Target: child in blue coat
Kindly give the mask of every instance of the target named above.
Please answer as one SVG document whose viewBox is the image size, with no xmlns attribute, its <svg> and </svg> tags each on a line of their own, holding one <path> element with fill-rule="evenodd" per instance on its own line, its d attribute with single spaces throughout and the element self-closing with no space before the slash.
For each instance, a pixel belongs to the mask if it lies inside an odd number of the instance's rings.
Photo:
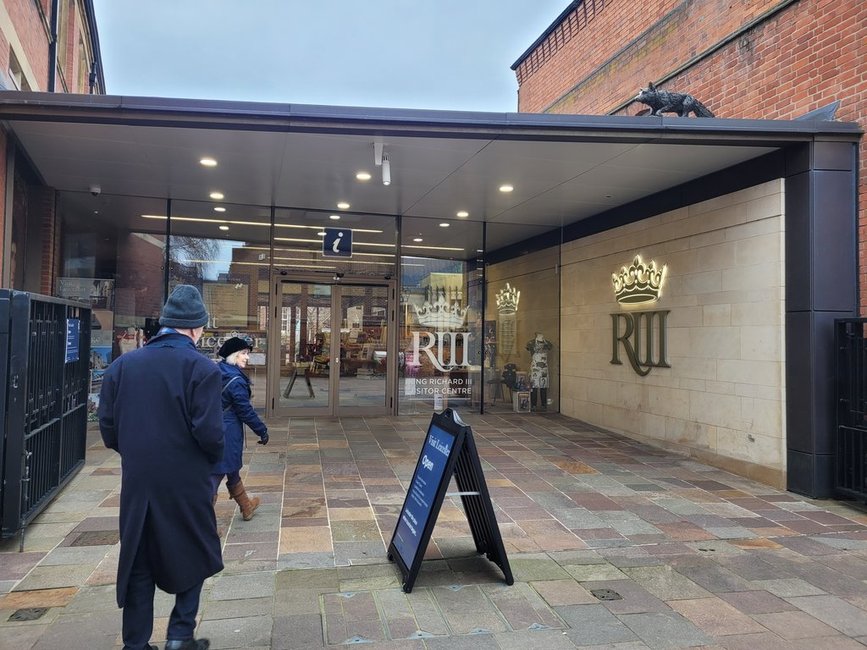
<svg viewBox="0 0 867 650">
<path fill-rule="evenodd" d="M 218 355 L 222 358 L 218 365 L 222 375 L 222 387 L 223 427 L 225 443 L 222 460 L 215 465 L 211 476 L 213 491 L 213 499 L 216 504 L 217 491 L 224 476 L 229 494 L 238 504 L 244 521 L 251 519 L 260 502 L 258 497 L 249 498 L 240 477 L 244 439 L 243 425 L 247 424 L 260 438 L 258 444 L 266 445 L 269 439 L 267 428 L 253 408 L 251 402 L 251 382 L 243 370 L 247 365 L 252 347 L 247 341 L 238 337 L 233 337 L 226 340 L 218 351 Z"/>
</svg>

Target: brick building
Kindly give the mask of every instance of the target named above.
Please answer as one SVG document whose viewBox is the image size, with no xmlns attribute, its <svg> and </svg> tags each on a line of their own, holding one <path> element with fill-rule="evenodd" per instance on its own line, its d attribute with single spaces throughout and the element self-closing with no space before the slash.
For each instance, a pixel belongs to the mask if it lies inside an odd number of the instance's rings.
<svg viewBox="0 0 867 650">
<path fill-rule="evenodd" d="M 639 3 L 622 0 L 574 0 L 513 65 L 519 85 L 519 110 L 523 112 L 634 115 L 646 106 L 633 102 L 638 89 L 651 81 L 666 89 L 692 93 L 721 118 L 775 119 L 790 120 L 839 100 L 836 119 L 867 126 L 867 3 L 860 0 L 651 0 Z M 859 229 L 860 312 L 867 310 L 867 143 L 860 144 Z"/>
<path fill-rule="evenodd" d="M 0 5 L 0 89 L 86 94 L 104 94 L 105 88 L 94 10 L 91 0 L 1 0 Z M 59 255 L 60 236 L 55 217 L 55 191 L 44 186 L 15 141 L 0 128 L 0 147 L 7 152 L 0 160 L 0 249 L 3 261 L 0 285 L 48 294 L 52 293 L 55 266 Z M 27 259 L 40 260 L 40 264 L 26 264 Z M 7 179 L 11 179 L 14 192 L 10 192 Z"/>
</svg>

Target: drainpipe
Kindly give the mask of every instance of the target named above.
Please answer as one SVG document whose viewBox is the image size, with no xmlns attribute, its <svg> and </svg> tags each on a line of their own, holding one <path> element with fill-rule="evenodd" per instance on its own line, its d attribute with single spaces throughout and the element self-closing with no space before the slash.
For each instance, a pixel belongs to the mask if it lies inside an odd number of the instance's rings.
<svg viewBox="0 0 867 650">
<path fill-rule="evenodd" d="M 50 24 L 49 45 L 48 78 L 48 83 L 47 88 L 48 92 L 55 92 L 56 84 L 57 58 L 57 43 L 59 10 L 59 0 L 52 0 L 52 4 Z"/>
</svg>

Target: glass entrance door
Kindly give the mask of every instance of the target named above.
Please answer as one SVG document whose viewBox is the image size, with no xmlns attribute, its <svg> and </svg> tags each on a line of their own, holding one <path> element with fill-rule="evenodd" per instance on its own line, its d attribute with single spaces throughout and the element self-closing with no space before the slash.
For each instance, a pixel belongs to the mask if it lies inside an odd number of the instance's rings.
<svg viewBox="0 0 867 650">
<path fill-rule="evenodd" d="M 390 413 L 393 405 L 393 360 L 389 359 L 389 323 L 393 318 L 393 286 L 386 284 L 367 284 L 342 281 L 338 283 L 281 279 L 275 283 L 273 295 L 275 301 L 273 337 L 280 344 L 271 346 L 272 404 L 275 415 L 382 415 Z"/>
</svg>

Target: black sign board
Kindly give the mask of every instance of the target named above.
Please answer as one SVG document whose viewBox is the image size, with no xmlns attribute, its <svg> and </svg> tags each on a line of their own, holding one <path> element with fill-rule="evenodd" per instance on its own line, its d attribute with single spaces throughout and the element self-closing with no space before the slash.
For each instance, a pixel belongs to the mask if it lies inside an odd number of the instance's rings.
<svg viewBox="0 0 867 650">
<path fill-rule="evenodd" d="M 411 592 L 452 476 L 455 477 L 464 510 L 468 520 L 477 551 L 499 566 L 504 573 L 506 584 L 513 585 L 513 578 L 495 517 L 470 426 L 466 425 L 452 408 L 433 416 L 388 550 L 388 559 L 397 563 L 403 576 L 403 592 Z"/>
<path fill-rule="evenodd" d="M 80 330 L 80 319 L 67 318 L 66 321 L 66 336 L 65 359 L 65 363 L 70 363 L 79 360 Z"/>
<path fill-rule="evenodd" d="M 352 257 L 352 230 L 348 228 L 323 228 L 324 233 L 322 253 L 323 257 Z"/>
</svg>

